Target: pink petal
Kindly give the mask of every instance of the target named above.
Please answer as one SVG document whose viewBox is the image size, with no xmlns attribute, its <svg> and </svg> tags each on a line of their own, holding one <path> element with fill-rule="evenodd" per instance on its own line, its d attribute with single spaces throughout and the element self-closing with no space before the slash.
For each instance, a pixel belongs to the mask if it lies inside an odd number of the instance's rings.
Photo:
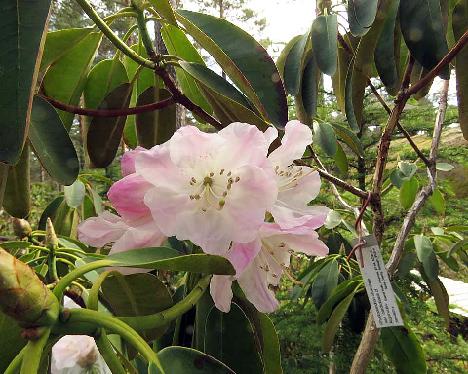
<svg viewBox="0 0 468 374">
<path fill-rule="evenodd" d="M 261 248 L 261 241 L 257 239 L 252 242 L 248 243 L 234 243 L 229 251 L 227 257 L 230 261 L 234 267 L 237 275 L 240 275 L 245 269 L 255 258 L 258 254 Z"/>
<path fill-rule="evenodd" d="M 301 207 L 308 204 L 317 197 L 320 191 L 321 183 L 321 179 L 319 173 L 308 167 L 294 167 L 290 168 L 290 172 L 295 173 L 302 171 L 303 176 L 292 181 L 293 187 L 287 188 L 279 188 L 278 199 L 279 200 L 292 207 Z"/>
<path fill-rule="evenodd" d="M 101 247 L 108 243 L 118 240 L 124 233 L 128 229 L 128 225 L 118 216 L 106 211 L 105 211 L 97 217 L 89 218 L 78 225 L 78 237 L 83 243 L 97 247 Z"/>
<path fill-rule="evenodd" d="M 287 122 L 285 129 L 285 133 L 283 137 L 281 146 L 272 152 L 268 157 L 273 165 L 288 166 L 292 164 L 294 160 L 301 158 L 304 153 L 307 146 L 312 143 L 312 132 L 310 128 L 296 120 Z"/>
<path fill-rule="evenodd" d="M 152 186 L 152 185 L 139 175 L 135 174 L 130 174 L 112 185 L 107 194 L 107 195 L 113 206 L 122 217 L 127 220 L 135 220 L 145 216 L 149 216 L 150 212 L 148 208 L 144 203 L 144 197 L 146 193 Z"/>
<path fill-rule="evenodd" d="M 129 227 L 127 231 L 112 245 L 111 253 L 115 253 L 133 249 L 149 247 L 158 247 L 168 238 L 159 231 L 154 221 L 150 220 L 142 224 Z"/>
<path fill-rule="evenodd" d="M 293 207 L 285 206 L 282 202 L 278 202 L 272 207 L 271 211 L 276 223 L 280 225 L 283 228 L 287 229 L 308 224 L 310 229 L 317 229 L 323 225 L 329 212 L 329 208 L 322 206 L 305 206 L 301 209 Z"/>
<path fill-rule="evenodd" d="M 210 285 L 210 293 L 212 297 L 216 307 L 221 311 L 226 313 L 230 311 L 232 296 L 233 298 L 233 294 L 231 286 L 232 284 L 231 276 L 214 275 L 211 280 Z"/>
<path fill-rule="evenodd" d="M 121 159 L 121 166 L 122 176 L 126 176 L 130 174 L 135 173 L 135 159 L 138 154 L 142 152 L 146 151 L 146 149 L 142 147 L 138 146 L 138 147 L 132 150 L 125 152 Z"/>
</svg>

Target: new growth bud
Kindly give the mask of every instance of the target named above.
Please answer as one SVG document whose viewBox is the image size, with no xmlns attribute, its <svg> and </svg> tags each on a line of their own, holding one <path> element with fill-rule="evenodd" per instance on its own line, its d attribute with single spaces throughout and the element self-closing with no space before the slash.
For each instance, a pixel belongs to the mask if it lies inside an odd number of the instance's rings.
<svg viewBox="0 0 468 374">
<path fill-rule="evenodd" d="M 28 221 L 24 219 L 14 218 L 12 220 L 13 228 L 15 235 L 20 239 L 27 237 L 31 234 L 32 230 L 30 225 Z"/>
<path fill-rule="evenodd" d="M 54 227 L 50 218 L 47 218 L 46 225 L 46 243 L 49 248 L 54 249 L 58 247 L 58 240 Z"/>
<path fill-rule="evenodd" d="M 59 304 L 57 299 L 47 287 L 37 276 L 34 270 L 4 250 L 0 248 L 0 309 L 6 314 L 17 320 L 20 325 L 24 327 L 34 327 L 50 325 L 58 319 Z"/>
</svg>

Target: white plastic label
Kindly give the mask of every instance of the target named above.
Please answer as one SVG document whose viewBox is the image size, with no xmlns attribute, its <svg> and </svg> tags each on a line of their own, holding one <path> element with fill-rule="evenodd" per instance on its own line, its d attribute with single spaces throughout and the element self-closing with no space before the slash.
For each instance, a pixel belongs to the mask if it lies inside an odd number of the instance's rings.
<svg viewBox="0 0 468 374">
<path fill-rule="evenodd" d="M 363 277 L 366 289 L 371 306 L 371 312 L 374 318 L 375 323 L 378 328 L 394 326 L 402 326 L 404 325 L 387 272 L 377 241 L 372 234 L 361 239 L 366 243 L 360 249 L 356 250 L 356 255 Z"/>
</svg>

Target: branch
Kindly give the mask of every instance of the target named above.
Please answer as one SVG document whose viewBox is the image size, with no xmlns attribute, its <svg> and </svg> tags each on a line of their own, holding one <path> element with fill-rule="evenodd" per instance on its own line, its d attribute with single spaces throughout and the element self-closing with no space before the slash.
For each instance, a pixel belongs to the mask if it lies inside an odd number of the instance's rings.
<svg viewBox="0 0 468 374">
<path fill-rule="evenodd" d="M 468 31 L 465 32 L 455 45 L 451 49 L 448 54 L 443 57 L 438 64 L 421 79 L 410 87 L 404 94 L 409 96 L 416 93 L 428 84 L 430 80 L 436 77 L 441 71 L 463 48 L 468 42 Z"/>
<path fill-rule="evenodd" d="M 170 97 L 161 101 L 144 105 L 134 107 L 119 109 L 92 109 L 66 104 L 55 99 L 44 95 L 39 95 L 56 108 L 71 113 L 93 117 L 118 117 L 149 112 L 162 109 L 174 104 L 175 102 L 174 98 Z"/>
<path fill-rule="evenodd" d="M 406 215 L 392 250 L 390 258 L 386 265 L 390 277 L 392 277 L 397 269 L 403 254 L 404 249 L 404 245 L 414 225 L 415 219 L 417 215 L 428 199 L 436 187 L 436 166 L 437 153 L 440 141 L 441 133 L 446 111 L 449 81 L 445 79 L 441 92 L 438 111 L 435 124 L 429 159 L 430 165 L 427 169 L 429 180 L 429 184 L 424 187 L 418 194 L 414 202 Z M 379 331 L 376 327 L 371 313 L 368 318 L 361 342 L 354 358 L 350 372 L 352 374 L 364 374 L 374 348 L 379 337 Z"/>
</svg>

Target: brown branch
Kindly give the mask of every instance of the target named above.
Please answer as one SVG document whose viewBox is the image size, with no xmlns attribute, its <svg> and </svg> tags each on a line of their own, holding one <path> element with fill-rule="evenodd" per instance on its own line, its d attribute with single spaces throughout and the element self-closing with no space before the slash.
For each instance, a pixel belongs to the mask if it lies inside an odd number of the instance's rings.
<svg viewBox="0 0 468 374">
<path fill-rule="evenodd" d="M 161 101 L 149 104 L 134 107 L 119 109 L 97 109 L 81 108 L 81 107 L 63 103 L 51 97 L 40 94 L 41 97 L 49 102 L 53 106 L 58 109 L 71 113 L 93 117 L 115 117 L 131 115 L 159 110 L 174 104 L 175 100 L 171 97 Z"/>
<path fill-rule="evenodd" d="M 441 133 L 446 111 L 449 81 L 445 79 L 439 102 L 439 106 L 434 129 L 429 159 L 430 165 L 427 169 L 429 179 L 429 183 L 419 192 L 414 202 L 406 215 L 401 228 L 394 244 L 390 258 L 386 265 L 389 276 L 392 277 L 397 269 L 403 254 L 404 249 L 404 245 L 413 227 L 417 215 L 433 192 L 436 187 L 436 166 L 437 153 L 440 141 Z M 376 327 L 371 313 L 368 318 L 362 338 L 351 367 L 350 374 L 364 374 L 367 366 L 379 337 L 379 331 Z"/>
<path fill-rule="evenodd" d="M 416 93 L 428 84 L 430 80 L 436 77 L 442 70 L 463 48 L 468 42 L 468 31 L 467 30 L 452 48 L 447 55 L 444 56 L 437 65 L 422 78 L 408 89 L 404 94 L 409 96 Z"/>
</svg>

